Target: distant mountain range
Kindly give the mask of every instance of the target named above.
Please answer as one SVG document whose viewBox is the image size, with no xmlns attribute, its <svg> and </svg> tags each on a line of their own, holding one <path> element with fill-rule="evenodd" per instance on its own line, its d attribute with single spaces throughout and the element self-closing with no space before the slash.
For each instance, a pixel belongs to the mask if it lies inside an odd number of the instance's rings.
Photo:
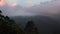
<svg viewBox="0 0 60 34">
<path fill-rule="evenodd" d="M 41 16 L 15 16 L 10 18 L 16 21 L 15 22 L 21 27 L 24 28 L 29 20 L 33 20 L 34 23 L 38 29 L 39 32 L 45 34 L 52 33 L 53 32 L 60 31 L 60 22 L 58 17 L 53 18 L 48 16 L 43 16 L 39 15 Z"/>
</svg>

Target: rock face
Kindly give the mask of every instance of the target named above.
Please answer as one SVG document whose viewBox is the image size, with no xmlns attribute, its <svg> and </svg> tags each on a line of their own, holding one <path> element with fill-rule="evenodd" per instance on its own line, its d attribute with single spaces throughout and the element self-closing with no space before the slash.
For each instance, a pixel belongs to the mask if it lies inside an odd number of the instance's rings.
<svg viewBox="0 0 60 34">
<path fill-rule="evenodd" d="M 28 21 L 28 22 L 25 29 L 25 34 L 38 34 L 37 29 L 34 23 L 32 22 L 34 21 Z"/>
</svg>

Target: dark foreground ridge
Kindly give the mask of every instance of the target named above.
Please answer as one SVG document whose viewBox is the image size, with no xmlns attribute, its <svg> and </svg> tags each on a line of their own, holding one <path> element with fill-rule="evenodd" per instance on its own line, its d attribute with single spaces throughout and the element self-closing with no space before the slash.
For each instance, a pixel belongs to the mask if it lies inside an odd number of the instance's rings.
<svg viewBox="0 0 60 34">
<path fill-rule="evenodd" d="M 1 10 L 0 13 L 0 34 L 38 34 L 38 33 L 37 29 L 33 23 L 33 21 L 28 21 L 28 22 L 25 29 L 19 27 L 14 21 L 15 20 L 11 20 L 8 16 L 5 16 L 1 14 L 2 12 Z"/>
<path fill-rule="evenodd" d="M 14 17 L 14 20 L 12 20 L 13 18 L 10 18 L 8 16 L 5 16 L 1 14 L 2 13 L 2 11 L 0 11 L 0 34 L 60 34 L 60 21 L 59 18 L 54 18 L 53 20 L 52 18 L 49 17 L 44 17 L 44 16 L 37 16 L 37 17 L 33 17 L 33 20 L 28 21 L 29 19 L 32 19 L 27 17 L 20 17 L 18 19 L 16 17 Z M 22 25 L 23 24 L 24 28 L 22 28 L 22 26 L 20 27 L 20 25 Z M 26 26 L 25 26 L 26 23 Z M 19 24 L 17 25 L 17 24 Z M 15 21 L 14 20 L 15 20 Z M 21 24 L 20 24 L 21 23 Z"/>
<path fill-rule="evenodd" d="M 15 20 L 11 20 L 8 16 L 4 16 L 1 14 L 2 12 L 1 10 L 0 13 L 0 34 L 24 34 L 24 31 L 19 27 L 18 26 L 14 21 Z"/>
</svg>

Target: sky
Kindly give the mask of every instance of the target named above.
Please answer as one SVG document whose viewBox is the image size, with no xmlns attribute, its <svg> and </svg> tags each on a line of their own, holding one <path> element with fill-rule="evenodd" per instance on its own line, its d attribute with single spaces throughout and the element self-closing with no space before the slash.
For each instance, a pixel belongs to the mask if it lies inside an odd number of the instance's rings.
<svg viewBox="0 0 60 34">
<path fill-rule="evenodd" d="M 1 0 L 0 3 L 0 10 L 2 10 L 4 15 L 13 16 L 29 16 L 40 15 L 44 15 L 47 14 L 45 15 L 49 14 L 51 15 L 52 14 L 58 14 L 60 10 L 60 0 Z"/>
<path fill-rule="evenodd" d="M 50 2 L 52 0 L 7 0 L 7 3 L 10 4 L 16 4 L 20 5 L 24 7 L 30 7 L 41 3 L 42 2 L 48 2 L 46 1 Z"/>
</svg>

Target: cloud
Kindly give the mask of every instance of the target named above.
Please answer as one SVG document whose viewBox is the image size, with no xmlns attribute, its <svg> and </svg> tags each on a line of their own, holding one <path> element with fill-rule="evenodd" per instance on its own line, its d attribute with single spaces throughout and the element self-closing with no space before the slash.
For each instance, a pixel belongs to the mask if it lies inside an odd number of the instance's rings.
<svg viewBox="0 0 60 34">
<path fill-rule="evenodd" d="M 41 3 L 47 2 L 51 2 L 53 0 L 20 0 L 19 3 L 21 6 L 26 7 L 31 7 L 35 5 L 39 5 Z"/>
<path fill-rule="evenodd" d="M 25 7 L 30 7 L 34 5 L 35 4 L 31 1 L 25 1 L 23 5 Z"/>
<path fill-rule="evenodd" d="M 4 6 L 6 4 L 6 0 L 1 0 L 0 2 L 0 6 Z"/>
<path fill-rule="evenodd" d="M 10 16 L 22 16 L 23 15 L 23 16 L 34 16 L 34 15 L 52 15 L 52 14 L 59 14 L 60 13 L 60 0 L 59 0 L 58 1 L 56 0 L 56 1 L 50 3 L 45 5 L 44 3 L 43 5 L 40 4 L 40 5 L 36 5 L 28 8 L 24 8 L 19 5 L 19 6 L 17 5 L 15 6 L 15 3 L 12 4 L 11 5 L 13 5 L 13 7 L 11 7 L 7 5 L 3 7 L 2 10 L 4 10 L 5 13 Z M 15 7 L 14 6 L 15 6 Z M 6 10 L 6 11 L 5 11 Z"/>
<path fill-rule="evenodd" d="M 56 0 L 56 1 L 50 3 L 46 5 L 45 4 L 43 5 L 39 4 L 41 5 L 38 5 L 31 7 L 25 11 L 27 11 L 27 13 L 29 13 L 37 15 L 49 15 L 47 16 L 54 15 L 59 15 L 60 13 L 60 0 Z"/>
<path fill-rule="evenodd" d="M 17 5 L 18 0 L 7 0 L 7 4 L 11 4 L 16 3 Z"/>
<path fill-rule="evenodd" d="M 14 3 L 9 6 L 13 7 L 18 6 L 16 5 L 18 4 Z"/>
</svg>

